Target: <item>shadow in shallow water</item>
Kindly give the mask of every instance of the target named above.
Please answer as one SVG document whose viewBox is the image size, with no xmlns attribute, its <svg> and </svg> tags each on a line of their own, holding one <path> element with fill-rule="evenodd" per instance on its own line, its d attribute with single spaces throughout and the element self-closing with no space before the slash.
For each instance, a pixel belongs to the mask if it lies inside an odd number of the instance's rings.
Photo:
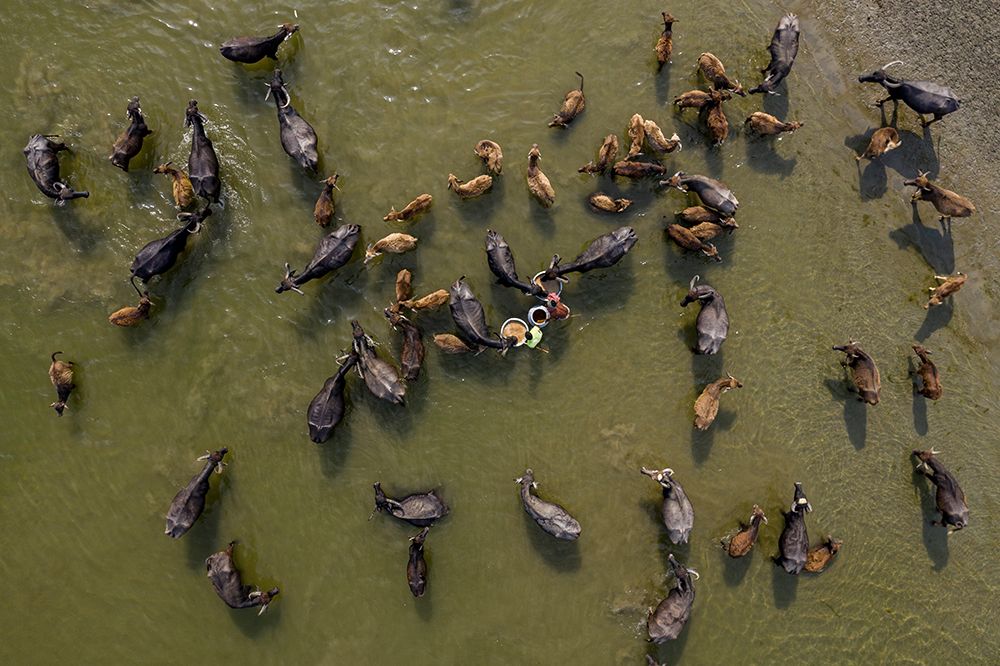
<svg viewBox="0 0 1000 666">
<path fill-rule="evenodd" d="M 949 558 L 948 529 L 931 524 L 939 515 L 936 505 L 936 490 L 932 482 L 923 474 L 914 469 L 912 476 L 912 481 L 920 496 L 921 516 L 923 543 L 932 562 L 934 571 L 940 571 L 947 565 Z"/>
<path fill-rule="evenodd" d="M 581 558 L 578 541 L 567 541 L 556 538 L 543 531 L 527 513 L 522 509 L 524 524 L 531 544 L 548 566 L 560 573 L 570 573 L 578 570 L 581 565 Z"/>
<path fill-rule="evenodd" d="M 87 200 L 68 201 L 62 208 L 53 203 L 50 207 L 50 214 L 55 225 L 63 235 L 71 247 L 82 254 L 87 255 L 94 251 L 97 246 L 103 242 L 104 236 L 100 231 L 90 228 L 81 222 L 78 211 L 74 207 Z"/>
<path fill-rule="evenodd" d="M 848 436 L 853 446 L 858 450 L 863 449 L 866 443 L 867 425 L 867 413 L 866 404 L 858 398 L 856 394 L 848 389 L 848 380 L 825 379 L 824 382 L 831 395 L 835 400 L 844 402 L 843 415 Z"/>
<path fill-rule="evenodd" d="M 773 563 L 774 565 L 772 570 L 773 590 L 775 605 L 778 609 L 786 609 L 790 607 L 795 600 L 797 595 L 798 576 L 787 573 L 779 564 Z"/>
<path fill-rule="evenodd" d="M 926 226 L 922 223 L 917 206 L 914 203 L 912 213 L 912 224 L 889 231 L 889 236 L 901 250 L 912 244 L 917 247 L 926 261 L 936 273 L 941 275 L 954 273 L 955 267 L 954 244 L 951 235 L 943 226 L 939 229 Z"/>
<path fill-rule="evenodd" d="M 752 562 L 753 556 L 753 550 L 745 556 L 737 558 L 730 557 L 727 552 L 725 547 L 720 547 L 720 553 L 725 583 L 732 588 L 740 585 L 748 572 Z M 733 535 L 737 532 L 733 530 Z M 757 545 L 753 546 L 756 550 Z"/>
</svg>

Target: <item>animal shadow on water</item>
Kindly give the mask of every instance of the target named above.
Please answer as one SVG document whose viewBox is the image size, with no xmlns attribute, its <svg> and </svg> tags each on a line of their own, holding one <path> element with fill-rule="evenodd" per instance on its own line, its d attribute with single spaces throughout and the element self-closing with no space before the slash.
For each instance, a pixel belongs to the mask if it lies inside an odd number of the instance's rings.
<svg viewBox="0 0 1000 666">
<path fill-rule="evenodd" d="M 331 480 L 339 474 L 344 469 L 348 455 L 353 445 L 353 435 L 351 423 L 351 413 L 354 409 L 354 401 L 358 399 L 360 391 L 367 391 L 363 381 L 356 377 L 348 379 L 348 385 L 344 390 L 345 406 L 344 414 L 341 421 L 334 429 L 329 439 L 321 444 L 316 444 L 309 439 L 308 428 L 302 433 L 302 445 L 316 447 L 323 474 Z M 330 374 L 334 374 L 337 370 L 333 370 Z M 320 382 L 316 386 L 323 386 Z M 308 401 L 302 404 L 308 405 Z"/>
<path fill-rule="evenodd" d="M 746 139 L 745 143 L 747 156 L 747 164 L 753 169 L 757 171 L 779 175 L 783 177 L 789 176 L 797 164 L 796 157 L 784 158 L 775 151 L 775 143 L 782 137 L 759 137 L 749 130 L 745 130 Z M 787 140 L 794 140 L 791 136 Z"/>
<path fill-rule="evenodd" d="M 748 572 L 753 560 L 755 556 L 753 551 L 745 556 L 737 558 L 730 557 L 727 553 L 725 549 L 720 547 L 719 551 L 721 559 L 723 560 L 723 570 L 725 583 L 731 587 L 736 587 L 740 585 Z M 755 545 L 754 550 L 760 548 L 759 543 Z M 775 565 L 775 569 L 780 568 Z"/>
<path fill-rule="evenodd" d="M 847 379 L 826 379 L 825 383 L 833 398 L 844 403 L 844 419 L 848 436 L 855 449 L 859 450 L 865 447 L 867 432 L 867 408 L 865 403 L 858 399 L 857 394 L 847 389 Z"/>
<path fill-rule="evenodd" d="M 943 275 L 952 274 L 955 270 L 954 245 L 952 235 L 941 225 L 934 227 L 924 225 L 920 217 L 917 205 L 912 205 L 912 220 L 911 224 L 889 231 L 889 237 L 898 244 L 899 249 L 904 249 L 911 244 L 915 245 L 936 274 Z"/>
<path fill-rule="evenodd" d="M 581 558 L 578 540 L 568 541 L 555 538 L 541 530 L 531 517 L 522 510 L 525 528 L 528 533 L 529 539 L 533 547 L 541 556 L 548 566 L 560 573 L 570 573 L 578 570 L 581 565 Z"/>
<path fill-rule="evenodd" d="M 941 305 L 928 309 L 923 322 L 914 336 L 918 342 L 923 342 L 927 340 L 933 332 L 946 326 L 952 318 L 954 310 L 953 299 L 949 298 Z"/>
<path fill-rule="evenodd" d="M 913 483 L 920 495 L 921 510 L 919 515 L 922 524 L 923 542 L 929 556 L 933 563 L 933 570 L 940 571 L 947 565 L 949 558 L 948 530 L 943 527 L 932 525 L 931 522 L 938 514 L 936 506 L 936 492 L 935 487 L 926 476 L 915 470 L 912 475 Z"/>
<path fill-rule="evenodd" d="M 54 224 L 64 236 L 67 242 L 77 251 L 85 255 L 90 254 L 105 238 L 100 231 L 90 228 L 81 222 L 77 206 L 86 205 L 76 202 L 71 202 L 61 207 L 52 204 L 47 201 Z"/>
<path fill-rule="evenodd" d="M 788 114 L 789 106 L 787 83 L 783 80 L 779 85 L 778 90 L 773 94 L 763 94 L 763 111 L 778 118 L 784 122 L 789 122 Z"/>
<path fill-rule="evenodd" d="M 668 63 L 663 65 L 663 71 L 658 72 L 655 78 L 655 89 L 656 99 L 658 103 L 658 108 L 666 109 L 672 107 L 672 99 L 669 92 L 670 88 L 669 79 L 671 64 Z"/>
<path fill-rule="evenodd" d="M 189 567 L 205 575 L 205 559 L 211 554 L 220 550 L 219 533 L 219 522 L 221 513 L 218 509 L 222 492 L 231 492 L 231 479 L 220 478 L 213 473 L 214 479 L 210 479 L 210 489 L 206 496 L 206 505 L 204 511 L 188 532 L 180 538 L 186 542 Z M 220 477 L 225 477 L 232 472 L 228 468 Z M 227 488 L 219 490 L 224 483 Z M 164 535 L 163 538 L 171 540 L 169 536 Z"/>
<path fill-rule="evenodd" d="M 914 427 L 917 433 L 922 436 L 927 435 L 929 428 L 927 414 L 927 404 L 928 400 L 921 394 L 917 390 L 916 370 L 912 355 L 908 359 L 908 374 L 913 382 L 912 400 L 912 408 Z"/>
<path fill-rule="evenodd" d="M 457 211 L 463 221 L 475 225 L 477 229 L 482 228 L 493 219 L 498 211 L 502 209 L 504 199 L 506 195 L 506 182 L 502 175 L 493 176 L 493 185 L 489 191 L 478 197 L 466 200 L 462 199 L 449 190 L 446 194 L 441 194 L 442 200 L 446 197 L 450 207 Z M 433 225 L 424 225 L 423 235 L 419 236 L 423 242 L 428 235 Z M 469 166 L 470 180 L 473 173 L 473 168 L 480 168 Z M 423 216 L 427 217 L 433 214 L 433 209 Z M 536 202 L 531 202 L 534 207 Z"/>
<path fill-rule="evenodd" d="M 782 567 L 772 561 L 773 592 L 775 605 L 778 609 L 786 609 L 790 607 L 796 599 L 797 593 L 797 588 L 799 576 L 787 573 Z"/>
</svg>

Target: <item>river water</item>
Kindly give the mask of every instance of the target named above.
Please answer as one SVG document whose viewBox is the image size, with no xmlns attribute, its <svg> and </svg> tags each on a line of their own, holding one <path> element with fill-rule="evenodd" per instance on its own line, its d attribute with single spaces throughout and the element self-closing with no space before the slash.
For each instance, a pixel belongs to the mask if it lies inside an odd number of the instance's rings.
<svg viewBox="0 0 1000 666">
<path fill-rule="evenodd" d="M 874 89 L 856 84 L 861 51 L 826 37 L 810 1 L 787 7 L 755 0 L 709 9 L 677 1 L 674 62 L 657 75 L 653 54 L 661 4 L 574 1 L 221 3 L 98 1 L 6 4 L 0 23 L 8 57 L 2 170 L 0 386 L 0 515 L 4 663 L 431 663 L 639 664 L 647 652 L 669 663 L 998 663 L 998 580 L 992 538 L 1000 512 L 996 470 L 1000 406 L 997 322 L 995 201 L 977 200 L 982 213 L 944 234 L 929 203 L 912 210 L 903 181 L 922 169 L 962 192 L 961 172 L 937 173 L 949 134 L 962 131 L 961 111 L 924 134 L 911 112 L 899 113 L 903 146 L 877 165 L 852 160 L 879 121 Z M 570 259 L 593 238 L 627 223 L 640 240 L 619 266 L 572 279 L 562 294 L 575 315 L 544 330 L 547 352 L 445 356 L 430 344 L 430 333 L 454 331 L 446 308 L 416 315 L 429 347 L 425 367 L 402 409 L 377 400 L 352 375 L 345 421 L 322 447 L 309 442 L 304 410 L 350 342 L 350 319 L 358 319 L 387 355 L 398 356 L 399 340 L 383 318 L 397 270 L 409 268 L 418 297 L 466 276 L 493 326 L 526 312 L 531 300 L 493 284 L 482 250 L 487 227 L 505 234 L 523 275 L 544 267 L 554 252 Z M 577 173 L 610 131 L 621 135 L 634 112 L 681 136 L 685 149 L 663 161 L 668 168 L 722 178 L 740 198 L 739 231 L 718 241 L 722 263 L 682 252 L 664 236 L 665 218 L 688 203 L 677 190 Z M 106 314 L 136 299 L 125 278 L 136 250 L 176 226 L 168 180 L 151 172 L 162 161 L 185 165 L 191 139 L 181 123 L 190 98 L 198 99 L 221 162 L 224 199 L 175 269 L 152 282 L 153 318 L 134 330 L 111 327 Z M 673 111 L 672 97 L 696 86 L 697 54 L 711 49 L 747 87 L 758 82 L 771 32 L 787 8 L 802 16 L 802 48 L 781 96 L 736 98 L 725 107 L 734 131 L 721 149 L 711 149 L 693 111 Z M 304 266 L 321 234 L 311 217 L 320 177 L 339 172 L 338 221 L 361 224 L 364 243 L 401 230 L 420 238 L 418 250 L 362 264 L 360 253 L 334 276 L 304 286 L 305 295 L 274 293 L 284 262 Z M 293 18 L 303 29 L 278 52 L 293 104 L 319 133 L 322 176 L 303 174 L 281 151 L 273 103 L 263 100 L 272 65 L 241 66 L 220 58 L 216 46 L 233 35 L 265 33 Z M 428 536 L 429 592 L 415 601 L 406 586 L 407 538 L 418 530 L 371 512 L 373 481 L 395 495 L 437 487 L 452 511 Z M 802 482 L 814 509 L 807 520 L 813 542 L 830 533 L 845 543 L 831 569 L 818 576 L 789 577 L 771 563 L 795 480 Z M 645 613 L 667 593 L 667 553 L 701 572 L 693 613 L 681 639 L 657 649 L 645 642 Z M 934 526 L 932 486 L 912 473 L 911 449 L 935 447 L 960 480 L 971 507 L 971 527 L 950 537 Z M 204 558 L 234 538 L 245 581 L 283 590 L 264 617 L 225 608 L 204 576 Z M 60 134 L 73 150 L 61 156 L 62 174 L 91 197 L 56 209 L 27 178 L 20 149 L 32 133 Z M 226 445 L 231 465 L 213 479 L 206 513 L 180 542 L 161 534 L 169 500 L 200 468 L 196 456 Z M 720 355 L 696 358 L 690 351 L 696 310 L 678 305 L 695 273 L 725 295 L 733 327 Z M 564 504 L 584 525 L 580 541 L 567 547 L 543 534 L 521 510 L 513 479 L 532 466 L 544 497 Z M 697 511 L 690 545 L 675 547 L 658 520 L 658 487 L 638 472 L 641 466 L 672 467 Z M 848 396 L 834 345 L 857 338 L 882 368 L 882 402 L 872 409 Z M 152 134 L 127 175 L 106 160 L 130 96 L 139 94 Z M 471 149 L 483 137 L 505 148 L 504 172 L 487 196 L 464 202 L 446 189 L 449 171 L 465 181 L 483 172 Z M 724 396 L 719 418 L 706 434 L 692 429 L 692 403 L 705 384 L 729 372 L 746 385 Z M 946 391 L 938 403 L 914 395 L 907 362 L 915 340 L 933 349 Z M 718 546 L 758 502 L 770 517 L 750 558 L 732 562 Z M 77 386 L 62 419 L 52 412 L 47 356 L 57 349 L 77 363 Z M 747 138 L 741 121 L 760 107 L 806 127 L 772 142 Z M 535 142 L 557 194 L 555 207 L 543 211 L 526 190 L 526 154 Z M 587 109 L 566 131 L 545 127 L 579 70 L 586 78 Z M 952 303 L 927 313 L 922 307 L 933 275 L 957 270 L 971 275 Z M 410 224 L 381 221 L 422 191 L 434 195 L 432 211 Z M 584 198 L 598 189 L 635 200 L 619 217 L 593 213 Z"/>
</svg>

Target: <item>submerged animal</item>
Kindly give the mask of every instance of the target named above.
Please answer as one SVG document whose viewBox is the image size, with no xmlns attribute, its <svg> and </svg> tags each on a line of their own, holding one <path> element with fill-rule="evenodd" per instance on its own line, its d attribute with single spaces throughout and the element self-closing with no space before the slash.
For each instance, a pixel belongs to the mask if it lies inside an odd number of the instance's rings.
<svg viewBox="0 0 1000 666">
<path fill-rule="evenodd" d="M 151 303 L 148 291 L 140 291 L 134 281 L 135 277 L 134 275 L 130 281 L 140 298 L 138 305 L 134 307 L 130 306 L 123 307 L 109 315 L 108 319 L 111 324 L 122 327 L 130 327 L 139 325 L 142 321 L 148 318 L 151 307 Z"/>
<path fill-rule="evenodd" d="M 921 125 L 925 127 L 940 120 L 946 115 L 958 110 L 961 101 L 951 89 L 937 83 L 926 81 L 910 81 L 898 79 L 890 76 L 885 71 L 889 66 L 903 63 L 897 60 L 889 63 L 871 73 L 859 76 L 858 81 L 862 83 L 868 82 L 880 84 L 886 89 L 888 96 L 875 104 L 880 107 L 890 100 L 896 105 L 901 101 L 918 113 Z M 923 118 L 927 114 L 932 114 L 934 119 L 927 121 Z"/>
<path fill-rule="evenodd" d="M 643 119 L 643 134 L 645 145 L 655 152 L 668 153 L 682 149 L 682 145 L 679 136 L 675 133 L 667 140 L 661 129 L 653 120 L 647 119 Z"/>
<path fill-rule="evenodd" d="M 618 263 L 632 248 L 638 239 L 634 229 L 628 226 L 624 226 L 620 228 L 602 235 L 592 241 L 584 251 L 568 264 L 560 265 L 561 259 L 560 255 L 554 255 L 548 268 L 543 273 L 543 279 L 559 279 L 566 281 L 564 276 L 571 272 L 585 273 L 591 270 L 610 267 Z"/>
<path fill-rule="evenodd" d="M 452 334 L 445 333 L 443 334 L 435 334 L 433 338 L 435 345 L 445 353 L 454 354 L 466 353 L 474 351 L 472 348 L 458 337 Z"/>
<path fill-rule="evenodd" d="M 406 571 L 408 584 L 411 592 L 415 598 L 419 598 L 425 593 L 427 582 L 427 565 L 424 555 L 424 544 L 430 528 L 425 526 L 420 533 L 410 538 L 410 542 L 407 567 Z"/>
<path fill-rule="evenodd" d="M 700 251 L 708 257 L 721 262 L 722 260 L 715 245 L 703 241 L 689 229 L 677 224 L 670 224 L 666 229 L 668 236 L 679 246 L 686 249 L 694 251 Z"/>
<path fill-rule="evenodd" d="M 773 560 L 787 572 L 794 575 L 800 573 L 806 565 L 808 554 L 809 543 L 805 520 L 805 514 L 812 511 L 812 507 L 806 498 L 801 483 L 796 482 L 793 502 L 789 511 L 783 513 L 785 524 L 779 540 L 780 555 Z"/>
<path fill-rule="evenodd" d="M 672 42 L 672 24 L 677 21 L 669 12 L 661 12 L 664 28 L 654 47 L 655 52 L 658 65 L 658 72 L 669 61 L 672 54 L 673 47 Z"/>
<path fill-rule="evenodd" d="M 325 442 L 330 438 L 334 429 L 342 419 L 345 411 L 345 406 L 343 394 L 346 383 L 345 378 L 350 369 L 354 367 L 358 360 L 358 355 L 352 351 L 340 367 L 337 373 L 326 380 L 322 388 L 311 401 L 307 410 L 307 421 L 311 441 L 318 444 Z"/>
<path fill-rule="evenodd" d="M 462 340 L 474 348 L 490 347 L 504 353 L 515 343 L 513 339 L 491 334 L 485 319 L 485 312 L 481 303 L 475 296 L 462 276 L 451 287 L 449 297 L 449 304 L 451 315 Z"/>
<path fill-rule="evenodd" d="M 64 352 L 58 351 L 51 354 L 51 362 L 48 372 L 50 380 L 57 393 L 57 401 L 49 405 L 55 409 L 60 418 L 67 407 L 66 403 L 71 393 L 76 387 L 73 382 L 74 372 L 74 362 L 58 360 L 56 356 Z"/>
<path fill-rule="evenodd" d="M 168 175 L 172 180 L 172 193 L 175 203 L 178 208 L 185 208 L 191 205 L 195 201 L 196 197 L 192 183 L 186 172 L 171 166 L 171 161 L 153 168 L 154 173 Z"/>
<path fill-rule="evenodd" d="M 660 181 L 660 185 L 674 187 L 684 192 L 692 190 L 697 194 L 703 205 L 717 212 L 722 216 L 730 218 L 735 216 L 740 204 L 731 190 L 720 181 L 704 176 L 693 174 L 689 175 L 679 171 L 667 180 Z"/>
<path fill-rule="evenodd" d="M 662 176 L 667 173 L 667 168 L 659 164 L 652 162 L 644 162 L 624 160 L 616 162 L 613 166 L 613 175 L 636 179 L 640 178 Z"/>
<path fill-rule="evenodd" d="M 548 208 L 554 203 L 555 196 L 555 192 L 547 176 L 539 169 L 538 164 L 540 157 L 540 152 L 537 144 L 533 144 L 528 156 L 527 184 L 530 192 L 539 202 L 543 207 Z"/>
<path fill-rule="evenodd" d="M 874 360 L 855 341 L 851 340 L 847 345 L 834 346 L 833 350 L 844 352 L 847 356 L 841 361 L 841 365 L 848 369 L 852 383 L 851 390 L 858 392 L 858 400 L 873 405 L 877 405 L 879 401 L 880 385 L 880 374 Z"/>
<path fill-rule="evenodd" d="M 375 512 L 383 511 L 398 519 L 419 527 L 428 527 L 449 513 L 450 509 L 436 494 L 436 490 L 409 495 L 400 500 L 396 500 L 386 496 L 381 487 L 381 483 L 377 481 L 374 485 L 375 497 Z"/>
<path fill-rule="evenodd" d="M 783 132 L 792 132 L 802 127 L 804 123 L 795 121 L 786 123 L 774 116 L 763 112 L 754 112 L 746 119 L 745 124 L 761 136 L 768 136 L 777 135 Z"/>
<path fill-rule="evenodd" d="M 403 378 L 408 381 L 417 381 L 425 355 L 425 349 L 422 339 L 422 332 L 416 324 L 392 308 L 385 308 L 384 313 L 393 328 L 401 330 L 403 335 L 403 341 L 400 360 Z"/>
<path fill-rule="evenodd" d="M 383 221 L 408 221 L 429 209 L 433 201 L 432 195 L 424 193 L 419 195 L 405 206 L 401 211 L 396 211 L 393 206 L 387 215 L 383 217 Z"/>
<path fill-rule="evenodd" d="M 300 274 L 290 268 L 289 264 L 285 262 L 285 275 L 274 291 L 279 294 L 290 289 L 302 295 L 300 287 L 307 282 L 321 277 L 345 265 L 351 258 L 360 235 L 361 226 L 352 224 L 340 226 L 320 240 L 312 258 Z"/>
<path fill-rule="evenodd" d="M 771 60 L 767 67 L 761 71 L 765 76 L 764 80 L 760 85 L 749 90 L 749 94 L 758 93 L 777 94 L 773 91 L 789 73 L 791 69 L 797 54 L 800 29 L 798 18 L 792 14 L 787 14 L 781 18 L 774 32 L 769 48 Z"/>
<path fill-rule="evenodd" d="M 333 199 L 333 190 L 338 189 L 337 184 L 339 177 L 336 173 L 321 181 L 324 186 L 318 198 L 314 207 L 314 218 L 316 223 L 322 227 L 327 227 L 330 223 L 335 213 L 335 203 Z"/>
<path fill-rule="evenodd" d="M 695 571 L 679 564 L 672 553 L 668 555 L 668 562 L 675 579 L 675 585 L 668 594 L 649 615 L 647 619 L 647 632 L 652 643 L 660 644 L 677 638 L 689 619 L 695 595 L 692 578 L 692 573 L 697 580 L 698 575 Z"/>
<path fill-rule="evenodd" d="M 545 501 L 531 493 L 531 489 L 539 487 L 534 478 L 533 472 L 529 467 L 522 476 L 514 481 L 519 485 L 522 504 L 525 511 L 541 529 L 558 539 L 572 541 L 577 539 L 581 533 L 581 525 L 564 508 L 557 504 Z"/>
<path fill-rule="evenodd" d="M 403 405 L 405 401 L 406 386 L 393 366 L 383 360 L 376 354 L 373 341 L 367 336 L 357 320 L 351 321 L 353 340 L 353 349 L 358 358 L 357 367 L 359 373 L 371 393 L 377 397 L 393 404 Z"/>
<path fill-rule="evenodd" d="M 164 238 L 152 241 L 141 248 L 135 257 L 130 267 L 130 271 L 133 276 L 147 282 L 153 277 L 164 273 L 174 266 L 181 253 L 185 250 L 189 237 L 193 234 L 199 233 L 204 219 L 211 215 L 211 208 L 206 205 L 201 211 L 194 213 L 179 213 L 176 218 L 184 224 Z"/>
<path fill-rule="evenodd" d="M 474 153 L 483 160 L 489 173 L 493 175 L 500 175 L 502 171 L 503 152 L 500 145 L 492 140 L 485 139 L 478 142 L 474 148 Z"/>
<path fill-rule="evenodd" d="M 857 161 L 864 159 L 872 160 L 877 157 L 879 157 L 901 145 L 901 141 L 896 129 L 892 127 L 883 127 L 873 132 L 866 150 L 861 154 L 856 156 Z"/>
<path fill-rule="evenodd" d="M 825 539 L 823 543 L 810 549 L 807 554 L 807 560 L 803 570 L 812 573 L 818 573 L 823 572 L 837 554 L 843 542 L 828 535 Z"/>
<path fill-rule="evenodd" d="M 729 539 L 727 544 L 724 539 L 723 545 L 726 549 L 729 556 L 735 558 L 743 557 L 751 550 L 757 539 L 759 530 L 760 523 L 768 524 L 768 522 L 763 510 L 758 505 L 754 504 L 752 510 L 749 521 L 746 525 L 740 524 L 740 531 Z"/>
<path fill-rule="evenodd" d="M 220 201 L 221 183 L 219 176 L 219 164 L 212 142 L 207 136 L 204 129 L 205 116 L 198 110 L 198 102 L 190 99 L 186 112 L 185 125 L 193 127 L 191 147 L 188 163 L 188 174 L 194 190 L 197 195 L 216 203 Z"/>
<path fill-rule="evenodd" d="M 267 609 L 270 603 L 281 591 L 276 587 L 264 592 L 243 584 L 240 571 L 235 566 L 232 555 L 237 541 L 228 543 L 226 550 L 211 555 L 205 560 L 208 575 L 217 594 L 230 608 L 238 609 L 254 607 L 260 607 L 259 616 Z"/>
<path fill-rule="evenodd" d="M 415 249 L 418 241 L 416 237 L 404 233 L 396 232 L 388 235 L 374 243 L 368 245 L 366 249 L 364 263 L 366 264 L 376 257 L 386 252 L 394 254 L 401 254 Z"/>
<path fill-rule="evenodd" d="M 941 513 L 941 521 L 931 521 L 931 525 L 938 525 L 951 528 L 950 531 L 956 531 L 964 528 L 968 525 L 969 517 L 969 511 L 965 495 L 954 476 L 936 457 L 939 452 L 933 450 L 927 451 L 914 450 L 912 453 L 920 462 L 915 470 L 930 478 L 936 487 L 936 510 Z"/>
<path fill-rule="evenodd" d="M 26 158 L 28 173 L 39 190 L 46 196 L 55 200 L 57 206 L 64 206 L 65 202 L 73 199 L 89 197 L 89 191 L 76 191 L 60 180 L 58 155 L 58 151 L 69 150 L 63 142 L 52 142 L 51 138 L 58 135 L 45 135 L 35 134 L 30 137 L 28 143 L 22 151 Z"/>
<path fill-rule="evenodd" d="M 550 127 L 566 127 L 585 109 L 585 97 L 583 92 L 584 82 L 584 78 L 582 74 L 575 72 L 580 79 L 580 87 L 567 92 L 559 112 L 555 114 L 552 120 L 549 124 Z"/>
<path fill-rule="evenodd" d="M 577 172 L 586 173 L 604 173 L 611 167 L 615 160 L 619 149 L 619 141 L 617 135 L 613 134 L 609 134 L 605 138 L 598 152 L 598 157 L 596 161 L 592 161 L 580 168 Z"/>
<path fill-rule="evenodd" d="M 166 526 L 165 533 L 174 539 L 179 538 L 189 531 L 204 509 L 206 496 L 210 488 L 209 479 L 213 471 L 221 475 L 224 464 L 223 460 L 228 451 L 227 447 L 213 452 L 208 452 L 196 460 L 205 462 L 203 469 L 191 479 L 189 483 L 176 494 L 171 503 L 166 516 Z"/>
<path fill-rule="evenodd" d="M 544 296 L 544 290 L 537 285 L 527 283 L 521 280 L 517 273 L 513 253 L 504 237 L 497 232 L 487 229 L 485 248 L 488 265 L 491 271 L 497 278 L 497 283 L 503 286 L 517 289 L 528 295 Z"/>
<path fill-rule="evenodd" d="M 317 135 L 312 126 L 300 116 L 298 112 L 292 107 L 290 97 L 282 77 L 281 69 L 275 69 L 269 88 L 267 96 L 274 96 L 279 125 L 280 139 L 284 151 L 291 157 L 304 169 L 311 173 L 316 171 L 318 166 Z"/>
<path fill-rule="evenodd" d="M 493 180 L 491 176 L 487 174 L 480 175 L 468 181 L 459 180 L 454 174 L 449 174 L 448 179 L 448 188 L 455 192 L 460 197 L 464 199 L 477 197 L 488 191 L 493 186 Z"/>
<path fill-rule="evenodd" d="M 148 127 L 143 117 L 139 103 L 139 97 L 135 96 L 131 98 L 126 111 L 126 116 L 130 121 L 130 125 L 119 137 L 116 141 L 109 159 L 113 165 L 127 172 L 130 160 L 141 151 L 144 137 L 153 133 Z"/>
<path fill-rule="evenodd" d="M 962 218 L 970 216 L 976 212 L 976 207 L 969 199 L 952 191 L 941 187 L 929 181 L 927 177 L 927 172 L 919 172 L 917 178 L 904 181 L 905 185 L 917 187 L 910 201 L 930 201 L 940 215 L 939 221 L 950 221 L 954 217 Z"/>
<path fill-rule="evenodd" d="M 699 354 L 715 354 L 719 351 L 728 334 L 729 320 L 723 297 L 712 287 L 706 284 L 696 285 L 701 276 L 695 275 L 689 283 L 689 290 L 680 304 L 683 308 L 696 301 L 702 306 L 696 321 L 698 339 L 694 351 Z"/>
<path fill-rule="evenodd" d="M 624 211 L 632 204 L 631 200 L 624 198 L 614 199 L 602 192 L 598 192 L 588 196 L 588 203 L 596 210 L 614 213 L 619 213 Z"/>
<path fill-rule="evenodd" d="M 693 526 L 694 513 L 693 508 L 685 492 L 681 486 L 673 477 L 674 471 L 668 467 L 660 470 L 641 467 L 641 472 L 655 481 L 661 486 L 663 499 L 661 508 L 663 520 L 670 540 L 675 544 L 683 544 L 688 542 L 691 530 Z"/>
<path fill-rule="evenodd" d="M 714 421 L 718 413 L 720 396 L 731 389 L 742 388 L 743 383 L 729 375 L 725 378 L 719 379 L 706 386 L 695 402 L 694 409 L 696 415 L 694 425 L 700 430 L 707 430 Z"/>
<path fill-rule="evenodd" d="M 220 53 L 226 58 L 233 61 L 249 64 L 255 63 L 266 57 L 277 61 L 276 53 L 280 44 L 299 30 L 299 26 L 291 23 L 284 23 L 279 26 L 278 30 L 274 35 L 263 37 L 239 37 L 228 40 L 220 46 Z"/>
<path fill-rule="evenodd" d="M 921 378 L 921 386 L 918 392 L 929 399 L 934 400 L 938 400 L 941 396 L 943 392 L 938 371 L 935 364 L 930 359 L 931 351 L 919 344 L 913 344 L 912 348 L 919 358 L 921 362 L 921 364 L 915 373 Z"/>
<path fill-rule="evenodd" d="M 738 81 L 729 78 L 721 61 L 713 53 L 705 52 L 700 55 L 698 61 L 698 66 L 701 72 L 707 80 L 713 84 L 716 89 L 721 90 L 728 90 L 738 95 L 742 96 L 746 95 L 743 88 Z"/>
</svg>

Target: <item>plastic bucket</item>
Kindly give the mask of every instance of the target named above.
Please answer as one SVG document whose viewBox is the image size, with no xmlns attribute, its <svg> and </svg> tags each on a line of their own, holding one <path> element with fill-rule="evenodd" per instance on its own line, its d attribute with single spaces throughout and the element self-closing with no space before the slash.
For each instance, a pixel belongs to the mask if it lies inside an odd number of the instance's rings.
<svg viewBox="0 0 1000 666">
<path fill-rule="evenodd" d="M 539 305 L 531 308 L 528 312 L 528 319 L 531 324 L 543 328 L 549 323 L 550 317 L 549 311 L 545 306 Z"/>
<path fill-rule="evenodd" d="M 500 328 L 500 335 L 504 337 L 514 337 L 517 341 L 514 346 L 521 346 L 526 343 L 525 334 L 530 327 L 524 320 L 514 317 L 505 321 Z"/>
<path fill-rule="evenodd" d="M 546 293 L 546 294 L 551 293 L 561 294 L 563 286 L 563 282 L 557 279 L 543 280 L 541 278 L 545 271 L 541 271 L 533 276 L 532 283 L 541 286 Z M 538 298 L 541 300 L 546 300 L 544 296 Z"/>
</svg>

